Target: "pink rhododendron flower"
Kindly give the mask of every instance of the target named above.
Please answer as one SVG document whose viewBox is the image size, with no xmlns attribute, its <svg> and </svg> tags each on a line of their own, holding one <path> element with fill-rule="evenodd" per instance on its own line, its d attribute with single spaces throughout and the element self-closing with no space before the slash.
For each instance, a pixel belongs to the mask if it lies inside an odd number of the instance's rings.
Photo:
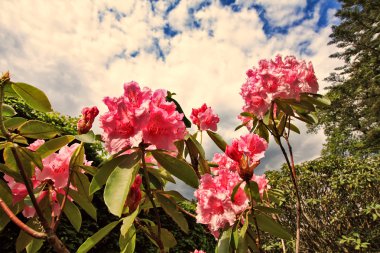
<svg viewBox="0 0 380 253">
<path fill-rule="evenodd" d="M 42 159 L 43 167 L 44 167 L 42 171 L 36 167 L 35 170 L 35 174 L 31 179 L 34 189 L 45 183 L 51 184 L 53 189 L 52 195 L 53 205 L 53 214 L 56 215 L 60 212 L 60 208 L 57 197 L 58 193 L 63 195 L 65 193 L 64 188 L 66 187 L 69 174 L 69 163 L 73 153 L 79 144 L 74 144 L 70 146 L 65 146 L 60 149 L 58 153 L 54 153 Z M 24 184 L 16 182 L 12 177 L 5 175 L 4 178 L 8 183 L 13 195 L 13 202 L 16 203 L 24 199 L 28 194 Z M 25 217 L 33 217 L 35 213 L 34 207 L 25 205 L 23 212 Z M 37 150 L 44 142 L 43 140 L 36 140 L 34 143 L 30 144 L 29 149 L 33 151 Z M 44 198 L 48 192 L 43 189 L 37 198 L 38 203 Z M 91 165 L 91 163 L 84 159 L 84 165 Z"/>
<path fill-rule="evenodd" d="M 206 130 L 211 129 L 209 130 L 216 131 L 217 129 L 217 122 L 218 124 L 220 119 L 219 119 L 218 115 L 213 112 L 211 108 L 212 107 L 206 107 L 208 106 L 204 103 L 201 107 L 197 109 L 193 108 L 190 117 L 192 121 L 195 125 L 197 125 L 199 130 Z"/>
<path fill-rule="evenodd" d="M 196 250 L 192 253 L 207 253 L 205 251 L 201 250 Z"/>
<path fill-rule="evenodd" d="M 239 163 L 238 170 L 237 168 L 238 173 L 242 179 L 247 180 L 251 178 L 253 174 L 253 170 L 260 164 L 260 159 L 264 157 L 264 154 L 268 146 L 267 142 L 262 138 L 255 134 L 250 133 L 242 136 L 238 139 L 234 139 L 231 145 L 227 145 L 225 153 L 229 157 L 233 160 Z"/>
<path fill-rule="evenodd" d="M 150 89 L 146 87 L 141 89 L 136 82 L 124 83 L 124 95 L 118 98 L 113 98 L 107 97 L 103 100 L 109 110 L 100 117 L 100 126 L 104 131 L 102 137 L 109 152 L 115 153 L 125 148 L 131 147 L 135 147 L 142 143 L 154 145 L 158 148 L 172 150 L 176 149 L 173 142 L 184 137 L 186 128 L 182 120 L 183 114 L 177 113 L 175 103 L 166 101 L 167 92 L 164 90 L 158 90 L 152 93 Z"/>
<path fill-rule="evenodd" d="M 99 111 L 97 107 L 95 106 L 93 107 L 86 107 L 82 109 L 82 116 L 80 120 L 78 121 L 77 125 L 77 129 L 79 134 L 84 134 L 88 132 L 92 127 L 92 125 L 96 116 L 99 114 Z"/>
<path fill-rule="evenodd" d="M 228 169 L 232 171 L 237 171 L 239 167 L 239 163 L 235 161 L 230 158 L 224 153 L 215 153 L 213 157 L 212 162 L 217 164 L 219 166 L 216 168 L 211 168 L 212 172 L 217 175 L 217 171 L 221 169 Z"/>
<path fill-rule="evenodd" d="M 232 143 L 231 145 L 227 145 L 226 150 L 226 155 L 232 159 L 238 162 L 243 158 L 243 155 L 249 158 L 252 162 L 257 161 L 264 157 L 264 154 L 268 146 L 267 142 L 262 138 L 256 134 L 249 133 L 245 135 L 240 136 L 240 139 L 233 139 Z"/>
<path fill-rule="evenodd" d="M 244 211 L 248 206 L 249 201 L 244 191 L 242 185 L 238 190 L 232 203 L 231 198 L 233 189 L 236 185 L 241 180 L 238 174 L 228 169 L 222 169 L 218 171 L 218 175 L 214 176 L 207 174 L 203 175 L 201 179 L 199 188 L 195 191 L 194 196 L 198 199 L 196 213 L 197 211 L 197 223 L 208 224 L 208 227 L 215 237 L 218 237 L 219 233 L 219 229 L 223 228 L 227 225 L 232 226 L 236 220 L 237 215 Z"/>
<path fill-rule="evenodd" d="M 135 211 L 140 203 L 142 195 L 141 196 L 141 191 L 140 186 L 142 182 L 142 179 L 140 175 L 136 175 L 135 179 L 129 191 L 125 205 L 126 207 L 127 205 L 129 209 L 129 213 L 131 213 Z"/>
<path fill-rule="evenodd" d="M 260 60 L 258 68 L 254 67 L 246 72 L 247 78 L 246 82 L 242 86 L 240 95 L 241 94 L 245 102 L 243 109 L 244 111 L 253 113 L 255 115 L 260 119 L 263 117 L 270 107 L 272 101 L 277 98 L 288 99 L 293 99 L 300 100 L 300 93 L 316 93 L 318 90 L 318 83 L 311 62 L 299 61 L 294 56 L 288 56 L 283 60 L 279 54 L 274 60 Z"/>
</svg>

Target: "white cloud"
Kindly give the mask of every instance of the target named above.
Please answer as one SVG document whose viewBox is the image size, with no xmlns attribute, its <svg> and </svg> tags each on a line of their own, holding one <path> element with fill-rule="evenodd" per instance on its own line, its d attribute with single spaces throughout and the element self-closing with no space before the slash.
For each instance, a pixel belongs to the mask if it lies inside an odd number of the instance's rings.
<svg viewBox="0 0 380 253">
<path fill-rule="evenodd" d="M 318 78 L 324 87 L 323 79 L 337 65 L 337 61 L 327 58 L 336 48 L 326 46 L 331 28 L 324 28 L 316 32 L 314 29 L 318 20 L 318 9 L 312 20 L 306 20 L 298 26 L 290 29 L 288 34 L 276 35 L 268 39 L 262 29 L 263 25 L 256 11 L 243 8 L 241 12 L 235 13 L 215 2 L 210 6 L 194 13 L 194 18 L 200 21 L 200 29 L 188 28 L 189 19 L 188 9 L 197 5 L 197 2 L 182 0 L 166 19 L 161 15 L 168 6 L 167 2 L 161 1 L 155 4 L 156 13 L 152 13 L 149 1 L 127 1 L 122 4 L 118 1 L 48 1 L 19 1 L 1 1 L 0 6 L 2 13 L 0 20 L 0 70 L 10 70 L 15 80 L 29 82 L 34 84 L 46 91 L 57 111 L 72 115 L 78 115 L 83 106 L 98 105 L 103 113 L 105 109 L 101 101 L 104 96 L 120 96 L 122 92 L 122 83 L 134 80 L 153 89 L 164 88 L 178 93 L 177 99 L 189 115 L 192 107 L 197 107 L 205 102 L 218 113 L 232 118 L 222 119 L 221 131 L 228 141 L 242 133 L 233 133 L 233 125 L 237 125 L 236 115 L 240 112 L 243 102 L 239 94 L 241 85 L 245 79 L 245 71 L 254 65 L 262 58 L 270 58 L 279 53 L 300 56 L 299 43 L 303 41 L 309 41 L 312 55 L 302 57 L 313 61 Z M 291 1 L 286 4 L 276 4 L 272 1 L 260 1 L 266 9 L 271 21 L 276 25 L 283 25 L 298 17 L 293 15 L 296 9 L 305 7 L 305 1 Z M 313 143 L 301 142 L 300 138 L 293 142 L 298 146 L 295 150 L 307 150 L 306 144 L 321 147 L 322 139 L 319 135 L 311 138 Z M 172 38 L 166 38 L 161 28 L 167 23 L 182 33 Z M 165 63 L 152 52 L 152 42 L 155 37 L 165 54 Z M 319 153 L 319 148 L 298 156 L 302 160 L 310 159 Z M 118 22 L 109 8 L 125 14 Z M 140 51 L 136 58 L 130 57 L 131 52 Z M 124 49 L 126 58 L 117 57 Z M 99 12 L 105 14 L 99 23 Z"/>
</svg>

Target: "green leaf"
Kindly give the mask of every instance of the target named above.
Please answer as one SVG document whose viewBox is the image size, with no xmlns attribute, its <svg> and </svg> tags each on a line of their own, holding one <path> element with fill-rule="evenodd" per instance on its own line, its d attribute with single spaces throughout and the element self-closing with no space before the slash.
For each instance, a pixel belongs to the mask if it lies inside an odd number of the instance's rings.
<svg viewBox="0 0 380 253">
<path fill-rule="evenodd" d="M 35 120 L 29 120 L 23 124 L 18 128 L 20 135 L 21 135 L 28 138 L 41 139 L 50 139 L 56 136 L 59 132 L 56 128 L 51 125 L 41 121 Z"/>
<path fill-rule="evenodd" d="M 20 97 L 25 101 L 25 103 L 32 107 L 34 109 L 43 112 L 48 112 L 52 111 L 51 105 L 47 97 L 44 92 L 43 92 L 37 88 L 28 84 L 22 83 L 12 83 L 12 87 L 15 92 Z"/>
<path fill-rule="evenodd" d="M 16 241 L 16 252 L 18 253 L 25 249 L 29 243 L 33 240 L 33 237 L 32 237 L 28 234 L 22 230 L 21 230 L 18 237 Z M 33 229 L 37 231 L 41 232 L 42 227 L 40 223 L 36 217 L 28 220 L 29 221 L 25 224 L 27 225 Z"/>
<path fill-rule="evenodd" d="M 16 180 L 18 182 L 22 182 L 22 180 L 21 176 L 17 170 L 16 171 L 14 167 L 8 167 L 8 166 L 4 164 L 0 164 L 0 171 L 10 176 Z"/>
<path fill-rule="evenodd" d="M 1 233 L 10 221 L 9 217 L 4 212 L 2 208 L 0 208 L 0 231 Z M 24 205 L 22 201 L 17 203 L 14 206 L 10 205 L 9 207 L 12 212 L 16 215 L 22 211 L 24 209 Z"/>
<path fill-rule="evenodd" d="M 273 214 L 280 214 L 283 212 L 279 209 L 274 208 L 265 206 L 257 206 L 259 205 L 255 206 L 255 209 L 260 211 L 264 213 Z"/>
<path fill-rule="evenodd" d="M 255 116 L 251 113 L 247 112 L 243 112 L 239 114 L 244 117 L 254 118 Z"/>
<path fill-rule="evenodd" d="M 131 227 L 132 227 L 133 223 L 139 212 L 139 208 L 137 208 L 133 213 L 124 218 L 123 219 L 123 223 L 120 229 L 120 231 L 121 235 L 125 236 Z"/>
<path fill-rule="evenodd" d="M 326 107 L 331 105 L 331 101 L 325 96 L 324 96 L 317 94 L 301 94 L 301 100 L 304 100 L 308 102 L 316 105 L 319 107 L 325 108 Z"/>
<path fill-rule="evenodd" d="M 139 163 L 130 168 L 130 164 L 125 165 L 123 161 L 111 174 L 107 180 L 104 192 L 104 200 L 110 212 L 116 216 L 120 217 L 123 211 L 126 200 L 132 183 L 133 183 L 135 177 L 140 167 Z"/>
<path fill-rule="evenodd" d="M 289 233 L 287 229 L 286 229 L 277 222 L 270 217 L 264 214 L 260 213 L 256 213 L 255 215 L 258 226 L 260 229 L 274 236 L 281 238 L 285 240 L 291 240 L 292 238 L 291 234 Z"/>
<path fill-rule="evenodd" d="M 37 253 L 40 249 L 44 243 L 44 240 L 43 239 L 39 239 L 33 238 L 31 242 L 27 245 L 26 250 L 27 253 Z"/>
<path fill-rule="evenodd" d="M 17 114 L 17 112 L 10 106 L 6 104 L 4 104 L 3 103 L 2 108 L 3 117 L 11 117 Z"/>
<path fill-rule="evenodd" d="M 6 129 L 11 129 L 13 130 L 17 128 L 21 125 L 27 121 L 27 119 L 20 117 L 13 117 L 4 121 L 4 125 Z"/>
<path fill-rule="evenodd" d="M 255 133 L 259 135 L 259 136 L 263 138 L 269 143 L 269 132 L 267 128 L 266 128 L 262 122 L 261 121 L 255 131 Z"/>
<path fill-rule="evenodd" d="M 290 127 L 290 130 L 296 133 L 300 134 L 300 129 L 299 131 L 298 127 L 291 123 L 289 125 L 289 121 L 288 123 L 287 121 L 286 126 L 289 130 Z"/>
<path fill-rule="evenodd" d="M 170 190 L 168 191 L 164 191 L 160 192 L 161 194 L 168 195 L 173 198 L 178 202 L 184 201 L 188 201 L 185 197 L 178 192 L 174 190 Z"/>
<path fill-rule="evenodd" d="M 92 130 L 88 132 L 89 133 L 79 135 L 75 135 L 75 138 L 80 141 L 83 142 L 88 143 L 92 143 L 96 142 L 96 137 L 93 131 Z"/>
<path fill-rule="evenodd" d="M 41 155 L 40 157 L 39 153 L 35 152 L 23 147 L 18 148 L 18 149 L 22 157 L 21 158 L 26 160 L 32 163 L 36 166 L 42 171 L 43 169 L 43 165 Z"/>
<path fill-rule="evenodd" d="M 16 160 L 12 151 L 13 148 L 14 150 L 20 159 L 19 159 L 25 171 L 26 175 L 30 178 L 34 175 L 34 167 L 31 163 L 29 159 L 24 154 L 20 152 L 21 147 L 12 148 L 8 147 L 4 149 L 4 153 L 3 153 L 5 164 L 10 170 L 10 172 L 16 176 L 19 175 L 19 169 L 17 165 Z M 5 169 L 4 166 L 3 169 Z"/>
<path fill-rule="evenodd" d="M 279 109 L 285 113 L 287 115 L 294 116 L 294 113 L 292 108 L 285 102 L 279 101 L 281 100 L 276 100 L 275 102 Z"/>
<path fill-rule="evenodd" d="M 63 136 L 56 138 L 50 140 L 41 145 L 36 151 L 40 154 L 42 158 L 45 158 L 50 155 L 54 153 L 64 146 L 68 144 L 72 141 L 74 140 L 74 136 L 70 135 L 65 135 L 67 136 Z"/>
<path fill-rule="evenodd" d="M 96 167 L 84 165 L 80 165 L 79 167 L 84 170 L 84 171 L 92 176 L 94 176 L 97 172 L 98 171 Z"/>
<path fill-rule="evenodd" d="M 232 227 L 229 228 L 223 232 L 218 242 L 217 248 L 217 252 L 220 253 L 230 253 L 230 245 L 232 233 Z"/>
<path fill-rule="evenodd" d="M 194 188 L 198 188 L 199 182 L 198 178 L 195 172 L 191 166 L 186 162 L 178 159 L 167 154 L 159 151 L 152 151 L 151 153 L 158 163 L 173 175 L 175 176 L 190 186 Z"/>
<path fill-rule="evenodd" d="M 79 194 L 78 192 L 71 189 L 69 189 L 69 195 L 88 215 L 96 221 L 97 219 L 97 213 L 96 209 L 89 199 L 84 196 Z"/>
<path fill-rule="evenodd" d="M 14 97 L 19 98 L 19 96 L 14 90 L 12 87 L 12 83 L 11 82 L 7 82 L 4 86 L 4 96 L 7 97 Z"/>
<path fill-rule="evenodd" d="M 265 125 L 269 125 L 270 120 L 271 120 L 270 116 L 271 114 L 271 110 L 268 110 L 266 114 L 263 116 L 262 121 Z"/>
<path fill-rule="evenodd" d="M 123 162 L 124 166 L 129 162 L 131 168 L 132 167 L 141 160 L 141 152 L 135 152 L 130 154 L 119 156 L 110 160 L 106 162 L 100 167 L 99 167 L 97 172 L 93 178 L 90 185 L 90 191 L 89 189 L 90 194 L 92 194 L 99 190 L 107 181 L 109 177 L 116 167 Z"/>
<path fill-rule="evenodd" d="M 175 184 L 175 180 L 168 171 L 164 170 L 166 169 L 158 168 L 159 169 L 155 168 L 147 167 L 148 172 L 154 175 L 155 177 L 164 179 Z"/>
<path fill-rule="evenodd" d="M 191 135 L 188 135 L 188 139 L 186 141 L 186 145 L 189 146 L 190 144 L 191 148 L 195 149 L 198 154 L 204 159 L 205 159 L 205 152 L 201 144 L 197 141 L 195 137 Z"/>
<path fill-rule="evenodd" d="M 12 193 L 8 185 L 4 181 L 0 179 L 0 196 L 5 203 L 9 206 L 12 206 L 12 199 L 13 201 Z"/>
<path fill-rule="evenodd" d="M 159 194 L 161 193 L 156 193 L 156 197 L 162 208 L 163 208 L 167 215 L 169 215 L 177 224 L 181 229 L 183 231 L 187 234 L 188 234 L 189 230 L 188 224 L 186 219 L 185 218 L 182 213 L 177 210 L 176 205 L 173 201 L 164 195 Z"/>
<path fill-rule="evenodd" d="M 254 181 L 250 181 L 245 187 L 245 192 L 246 190 L 247 195 L 251 195 L 256 202 L 261 202 L 261 196 L 260 196 L 258 184 Z"/>
<path fill-rule="evenodd" d="M 135 251 L 136 239 L 136 230 L 135 226 L 131 226 L 127 233 L 124 235 L 120 234 L 119 240 L 120 252 L 121 253 L 130 253 Z"/>
<path fill-rule="evenodd" d="M 72 172 L 72 183 L 76 188 L 78 193 L 83 196 L 87 198 L 90 202 L 92 200 L 92 196 L 93 195 L 89 194 L 89 189 L 90 183 L 87 176 L 80 172 L 76 171 L 75 170 L 73 174 Z"/>
<path fill-rule="evenodd" d="M 218 134 L 209 130 L 207 130 L 207 133 L 209 136 L 220 149 L 224 152 L 225 152 L 227 144 L 222 137 Z"/>
<path fill-rule="evenodd" d="M 171 232 L 164 228 L 161 228 L 161 239 L 165 249 L 169 249 L 175 247 L 177 243 L 177 242 L 175 238 Z M 155 227 L 156 235 L 157 233 L 157 227 Z"/>
<path fill-rule="evenodd" d="M 92 236 L 89 238 L 78 248 L 77 253 L 85 253 L 89 251 L 91 249 L 100 241 L 107 235 L 118 225 L 121 220 L 119 220 L 111 223 L 101 229 Z"/>
<path fill-rule="evenodd" d="M 69 166 L 70 169 L 74 169 L 74 171 L 78 171 L 79 167 L 84 164 L 84 158 L 85 154 L 84 145 L 82 142 L 75 150 L 72 155 L 70 159 Z"/>
<path fill-rule="evenodd" d="M 77 206 L 68 199 L 67 199 L 64 206 L 63 211 L 65 215 L 73 226 L 76 231 L 79 232 L 81 226 L 82 220 L 81 212 L 79 210 Z M 57 194 L 60 205 L 62 203 L 63 197 L 61 194 Z"/>
</svg>

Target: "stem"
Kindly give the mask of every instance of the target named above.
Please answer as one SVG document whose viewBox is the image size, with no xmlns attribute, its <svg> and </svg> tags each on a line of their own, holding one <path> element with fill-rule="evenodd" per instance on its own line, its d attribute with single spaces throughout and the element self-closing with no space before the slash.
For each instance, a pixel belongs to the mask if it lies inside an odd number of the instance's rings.
<svg viewBox="0 0 380 253">
<path fill-rule="evenodd" d="M 57 216 L 55 223 L 53 221 L 51 226 L 54 231 L 56 231 L 59 223 L 60 221 L 61 216 L 67 200 L 69 189 L 71 181 L 73 171 L 72 168 L 70 168 L 69 177 L 66 185 L 65 194 L 64 196 L 60 207 L 60 211 L 58 215 Z"/>
<path fill-rule="evenodd" d="M 300 239 L 300 225 L 301 211 L 302 213 L 301 206 L 301 200 L 299 191 L 297 181 L 296 173 L 294 165 L 294 159 L 291 146 L 289 142 L 286 137 L 285 139 L 288 145 L 289 151 L 291 157 L 291 161 L 290 163 L 288 155 L 285 150 L 285 149 L 282 144 L 281 140 L 281 136 L 279 133 L 274 120 L 273 113 L 272 114 L 272 119 L 274 127 L 274 138 L 276 138 L 283 154 L 285 158 L 287 165 L 289 169 L 291 178 L 296 195 L 296 242 L 295 253 L 299 253 Z M 289 123 L 290 121 L 290 116 L 289 118 Z"/>
<path fill-rule="evenodd" d="M 54 249 L 56 252 L 61 253 L 69 253 L 68 249 L 65 246 L 62 242 L 56 235 L 53 229 L 51 229 L 41 210 L 35 197 L 33 191 L 32 185 L 27 176 L 17 150 L 16 145 L 14 145 L 11 149 L 20 173 L 22 177 L 24 183 L 27 189 L 28 193 L 28 194 L 36 211 L 38 217 L 41 223 L 47 234 L 47 239 L 50 244 Z"/>
<path fill-rule="evenodd" d="M 195 215 L 188 211 L 183 208 L 177 204 L 176 205 L 177 207 L 180 211 L 193 218 L 196 219 L 196 215 Z"/>
<path fill-rule="evenodd" d="M 256 230 L 257 232 L 257 238 L 256 243 L 260 253 L 264 251 L 261 248 L 261 241 L 259 229 L 258 224 L 256 218 L 254 214 L 253 198 L 253 194 L 252 189 L 251 189 L 249 180 L 246 180 L 246 184 L 248 185 L 250 193 L 251 208 L 254 221 Z"/>
<path fill-rule="evenodd" d="M 38 239 L 45 239 L 47 238 L 47 234 L 42 232 L 35 231 L 35 230 L 31 228 L 20 220 L 18 218 L 7 205 L 0 196 L 0 206 L 8 216 L 18 227 L 31 236 Z"/>
<path fill-rule="evenodd" d="M 149 175 L 146 167 L 145 156 L 145 151 L 144 147 L 141 148 L 142 154 L 142 163 L 144 175 L 143 180 L 147 195 L 150 201 L 151 202 L 155 213 L 157 225 L 158 230 L 157 228 L 158 237 L 156 241 L 160 249 L 160 253 L 164 253 L 164 248 L 163 244 L 161 240 L 161 223 L 160 218 L 157 207 L 153 199 L 152 193 L 151 192 Z"/>
</svg>

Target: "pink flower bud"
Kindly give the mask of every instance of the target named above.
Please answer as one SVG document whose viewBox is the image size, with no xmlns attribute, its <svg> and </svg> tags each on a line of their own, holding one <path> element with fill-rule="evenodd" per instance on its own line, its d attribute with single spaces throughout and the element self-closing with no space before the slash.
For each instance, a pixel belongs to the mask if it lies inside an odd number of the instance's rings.
<svg viewBox="0 0 380 253">
<path fill-rule="evenodd" d="M 97 107 L 95 106 L 90 108 L 88 107 L 86 107 L 82 109 L 82 118 L 78 121 L 77 125 L 77 129 L 79 134 L 84 134 L 88 132 L 92 127 L 92 125 L 96 116 L 99 114 L 99 111 Z"/>
<path fill-rule="evenodd" d="M 141 176 L 139 175 L 137 175 L 134 182 L 131 187 L 126 200 L 125 206 L 128 206 L 129 210 L 129 213 L 131 213 L 136 210 L 138 206 L 140 203 L 142 195 L 141 196 L 141 191 L 140 186 L 142 182 Z"/>
</svg>

